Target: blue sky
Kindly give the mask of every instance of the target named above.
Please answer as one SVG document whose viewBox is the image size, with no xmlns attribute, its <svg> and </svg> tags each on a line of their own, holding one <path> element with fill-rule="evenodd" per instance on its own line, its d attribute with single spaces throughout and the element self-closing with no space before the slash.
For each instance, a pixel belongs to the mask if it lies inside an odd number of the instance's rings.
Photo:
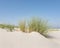
<svg viewBox="0 0 60 48">
<path fill-rule="evenodd" d="M 7 23 L 14 24 L 18 24 L 19 22 L 20 21 L 24 19 L 28 19 L 27 20 L 33 16 L 35 16 L 48 20 L 49 24 L 53 25 L 54 26 L 60 26 L 60 0 L 0 0 L 0 23 Z"/>
</svg>

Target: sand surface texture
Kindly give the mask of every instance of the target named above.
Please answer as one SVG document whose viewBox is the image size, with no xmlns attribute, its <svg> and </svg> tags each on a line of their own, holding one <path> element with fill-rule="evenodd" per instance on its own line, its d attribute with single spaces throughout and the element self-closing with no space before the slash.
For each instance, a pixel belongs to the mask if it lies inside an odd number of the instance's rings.
<svg viewBox="0 0 60 48">
<path fill-rule="evenodd" d="M 40 34 L 36 32 L 29 33 L 17 32 L 3 32 L 5 31 L 1 32 L 0 30 L 0 48 L 60 48 L 60 44 L 57 43 L 50 40 L 46 38 Z"/>
</svg>

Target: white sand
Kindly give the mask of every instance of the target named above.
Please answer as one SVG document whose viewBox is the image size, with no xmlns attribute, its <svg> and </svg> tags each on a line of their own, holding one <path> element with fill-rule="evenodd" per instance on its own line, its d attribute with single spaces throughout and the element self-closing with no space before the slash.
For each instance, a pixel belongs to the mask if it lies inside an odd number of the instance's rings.
<svg viewBox="0 0 60 48">
<path fill-rule="evenodd" d="M 7 32 L 7 30 L 5 29 L 0 28 L 0 32 Z"/>
<path fill-rule="evenodd" d="M 59 44 L 60 44 L 60 31 L 51 31 L 53 32 L 48 32 L 48 35 L 52 37 L 53 38 L 48 38 L 51 40 Z"/>
<path fill-rule="evenodd" d="M 51 31 L 53 32 L 48 32 L 48 35 L 54 38 L 55 38 L 59 39 L 60 37 L 60 31 Z"/>
<path fill-rule="evenodd" d="M 0 48 L 60 48 L 60 44 L 58 44 L 49 40 L 48 39 L 44 37 L 40 34 L 36 32 L 29 33 L 17 32 L 0 32 Z"/>
</svg>

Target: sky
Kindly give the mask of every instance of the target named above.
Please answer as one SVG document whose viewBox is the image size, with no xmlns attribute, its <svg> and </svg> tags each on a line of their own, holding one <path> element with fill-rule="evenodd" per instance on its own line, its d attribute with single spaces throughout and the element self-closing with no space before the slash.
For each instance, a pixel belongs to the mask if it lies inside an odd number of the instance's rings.
<svg viewBox="0 0 60 48">
<path fill-rule="evenodd" d="M 6 23 L 13 24 L 17 25 L 20 21 L 24 19 L 27 20 L 34 16 L 39 17 L 37 18 L 41 18 L 47 20 L 49 21 L 47 22 L 51 25 L 60 27 L 58 26 L 60 26 L 60 0 L 0 0 L 0 23 Z"/>
</svg>

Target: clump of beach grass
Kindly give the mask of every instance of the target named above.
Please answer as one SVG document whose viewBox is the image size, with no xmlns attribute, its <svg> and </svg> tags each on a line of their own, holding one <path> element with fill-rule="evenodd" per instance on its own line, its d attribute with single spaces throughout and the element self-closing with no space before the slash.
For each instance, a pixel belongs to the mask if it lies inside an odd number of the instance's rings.
<svg viewBox="0 0 60 48">
<path fill-rule="evenodd" d="M 19 25 L 20 30 L 24 32 L 30 33 L 30 32 L 34 31 L 38 32 L 43 35 L 46 34 L 48 27 L 47 22 L 45 20 L 38 18 L 31 18 L 27 23 L 27 27 L 26 25 L 26 21 L 21 21 Z M 26 31 L 28 28 L 29 31 L 28 32 Z"/>
<path fill-rule="evenodd" d="M 12 32 L 15 26 L 14 25 L 6 24 L 0 24 L 0 28 L 5 29 L 9 29 L 7 30 Z"/>
<path fill-rule="evenodd" d="M 39 18 L 34 18 L 30 19 L 28 26 L 29 26 L 29 32 L 35 31 L 38 32 L 43 35 L 47 32 L 48 27 L 47 22 Z"/>
<path fill-rule="evenodd" d="M 26 29 L 25 25 L 26 27 L 26 22 L 25 21 L 21 21 L 19 24 L 19 27 L 21 31 L 25 32 L 25 27 Z"/>
</svg>

